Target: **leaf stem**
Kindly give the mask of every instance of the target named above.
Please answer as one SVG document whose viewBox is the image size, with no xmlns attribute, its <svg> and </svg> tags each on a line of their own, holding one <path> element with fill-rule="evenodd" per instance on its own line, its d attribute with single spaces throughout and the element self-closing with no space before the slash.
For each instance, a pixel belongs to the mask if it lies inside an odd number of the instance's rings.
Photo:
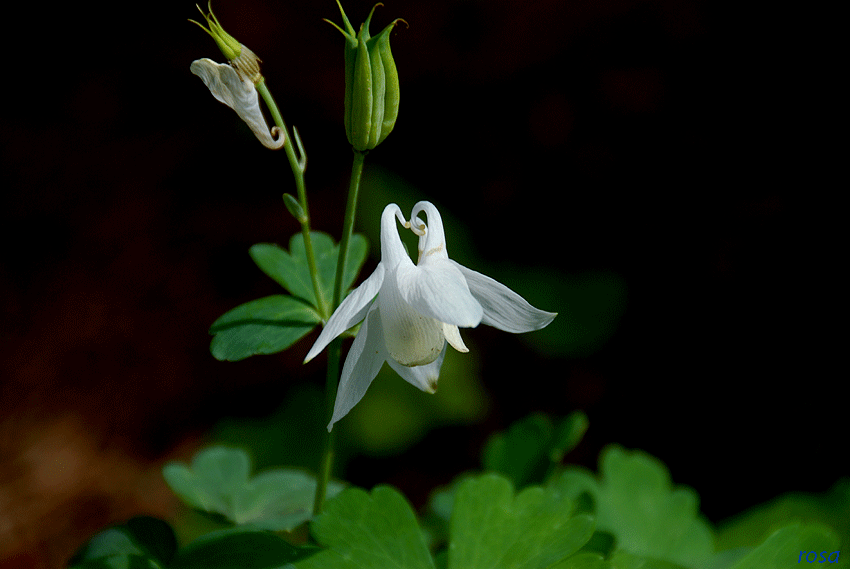
<svg viewBox="0 0 850 569">
<path fill-rule="evenodd" d="M 333 304 L 334 311 L 342 300 L 345 269 L 348 257 L 348 249 L 352 234 L 365 156 L 367 152 L 354 150 L 354 155 L 342 236 L 340 242 L 335 281 Z M 329 423 L 332 418 L 338 386 L 341 354 L 341 339 L 337 338 L 331 342 L 328 351 L 328 364 L 325 391 L 325 419 Z M 331 431 L 326 433 L 324 441 L 324 449 L 320 464 L 313 510 L 314 516 L 321 512 L 324 502 L 328 483 L 332 470 L 334 454 L 334 433 Z"/>
<path fill-rule="evenodd" d="M 304 177 L 307 159 L 302 143 L 296 129 L 293 129 L 296 138 L 290 136 L 289 131 L 267 86 L 263 77 L 255 86 L 266 104 L 276 125 L 285 137 L 284 148 L 294 176 L 298 195 L 298 201 L 304 214 L 297 219 L 301 226 L 308 266 L 321 317 L 325 322 L 330 317 L 331 309 L 320 285 L 313 246 L 310 231 L 310 222 Z M 300 156 L 297 156 L 293 144 L 293 139 L 297 143 Z"/>
</svg>

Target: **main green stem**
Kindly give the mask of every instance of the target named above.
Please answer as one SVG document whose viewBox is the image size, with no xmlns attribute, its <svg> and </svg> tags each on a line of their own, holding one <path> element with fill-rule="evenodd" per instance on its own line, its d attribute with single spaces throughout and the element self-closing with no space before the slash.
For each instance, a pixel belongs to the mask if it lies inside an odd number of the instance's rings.
<svg viewBox="0 0 850 569">
<path fill-rule="evenodd" d="M 289 131 L 265 83 L 264 77 L 255 86 L 265 102 L 275 123 L 285 137 L 284 148 L 292 169 L 296 184 L 299 204 L 304 214 L 297 217 L 302 229 L 306 256 L 314 290 L 322 317 L 326 321 L 341 302 L 343 293 L 345 269 L 347 264 L 349 244 L 352 236 L 360 183 L 366 153 L 355 150 L 342 236 L 340 241 L 334 290 L 332 302 L 329 306 L 320 285 L 310 233 L 309 212 L 307 202 L 304 175 L 306 160 L 299 142 L 302 158 L 296 156 Z M 326 381 L 325 416 L 328 424 L 332 418 L 340 373 L 341 339 L 337 338 L 329 345 Z M 332 430 L 324 435 L 324 449 L 319 467 L 313 511 L 316 515 L 322 510 L 333 465 L 334 453 L 334 435 Z"/>
<path fill-rule="evenodd" d="M 339 305 L 343 295 L 345 267 L 347 263 L 349 244 L 352 236 L 362 172 L 366 153 L 355 150 L 342 235 L 340 242 L 335 281 L 333 304 L 334 311 Z M 328 364 L 325 391 L 325 419 L 329 423 L 332 418 L 338 386 L 341 354 L 341 338 L 335 338 L 328 347 Z M 333 431 L 328 431 L 324 438 L 324 449 L 320 464 L 314 501 L 313 513 L 317 516 L 322 510 L 333 465 L 335 436 Z"/>
<path fill-rule="evenodd" d="M 310 231 L 309 211 L 307 201 L 304 174 L 306 167 L 306 158 L 299 159 L 296 155 L 293 145 L 293 140 L 273 98 L 266 85 L 263 77 L 255 86 L 266 104 L 276 125 L 281 131 L 285 138 L 284 149 L 289 160 L 296 184 L 299 203 L 304 213 L 299 220 L 304 241 L 305 251 L 314 291 L 322 318 L 326 321 L 332 312 L 320 286 Z"/>
</svg>

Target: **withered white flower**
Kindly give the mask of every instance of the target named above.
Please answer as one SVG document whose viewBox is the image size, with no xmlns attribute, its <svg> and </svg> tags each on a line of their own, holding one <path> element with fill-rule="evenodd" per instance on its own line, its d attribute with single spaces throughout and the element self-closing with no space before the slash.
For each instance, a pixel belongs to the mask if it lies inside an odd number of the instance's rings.
<svg viewBox="0 0 850 569">
<path fill-rule="evenodd" d="M 253 83 L 249 80 L 243 80 L 232 66 L 227 64 L 219 64 L 207 58 L 203 58 L 193 62 L 190 67 L 191 72 L 200 77 L 216 99 L 236 111 L 238 115 L 249 127 L 264 146 L 271 149 L 279 149 L 285 144 L 285 136 L 276 125 L 270 130 L 261 111 L 259 103 L 259 96 Z"/>
<path fill-rule="evenodd" d="M 329 430 L 360 401 L 385 361 L 404 379 L 421 390 L 431 393 L 435 392 L 447 344 L 462 352 L 469 352 L 459 333 L 459 327 L 474 327 L 482 323 L 513 333 L 527 332 L 544 328 L 557 314 L 538 310 L 503 284 L 459 264 L 448 257 L 442 221 L 438 211 L 430 202 L 422 201 L 414 206 L 410 222 L 406 221 L 396 203 L 387 205 L 381 217 L 381 261 L 372 274 L 343 301 L 331 317 L 305 359 L 305 363 L 313 358 L 336 337 L 359 322 L 363 321 L 344 364 Z M 419 236 L 419 259 L 415 265 L 406 253 L 398 233 L 394 217 Z M 427 225 L 417 215 L 422 212 L 427 215 Z"/>
</svg>

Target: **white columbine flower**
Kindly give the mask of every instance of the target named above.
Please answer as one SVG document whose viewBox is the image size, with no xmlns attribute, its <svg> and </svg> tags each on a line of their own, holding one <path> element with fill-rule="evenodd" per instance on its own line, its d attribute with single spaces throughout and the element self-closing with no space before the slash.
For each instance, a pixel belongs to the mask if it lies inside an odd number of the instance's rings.
<svg viewBox="0 0 850 569">
<path fill-rule="evenodd" d="M 305 359 L 305 363 L 313 358 L 341 333 L 363 321 L 344 364 L 329 430 L 359 402 L 385 361 L 405 380 L 424 391 L 434 394 L 447 343 L 460 352 L 469 352 L 460 335 L 458 327 L 474 327 L 482 323 L 513 333 L 526 332 L 544 328 L 557 314 L 538 310 L 501 283 L 452 261 L 447 254 L 442 221 L 438 211 L 430 202 L 422 201 L 414 206 L 410 222 L 406 222 L 397 204 L 386 205 L 381 218 L 381 261 L 372 274 L 344 300 L 330 318 Z M 398 234 L 394 217 L 419 236 L 419 259 L 415 266 L 408 256 Z M 428 226 L 416 215 L 421 212 L 427 215 Z"/>
<path fill-rule="evenodd" d="M 271 149 L 279 149 L 285 144 L 285 137 L 276 126 L 269 129 L 260 109 L 258 93 L 253 83 L 247 79 L 243 80 L 234 68 L 227 64 L 219 64 L 209 59 L 205 58 L 194 61 L 190 67 L 191 72 L 200 77 L 216 99 L 236 111 L 238 115 L 250 128 L 263 145 Z"/>
</svg>

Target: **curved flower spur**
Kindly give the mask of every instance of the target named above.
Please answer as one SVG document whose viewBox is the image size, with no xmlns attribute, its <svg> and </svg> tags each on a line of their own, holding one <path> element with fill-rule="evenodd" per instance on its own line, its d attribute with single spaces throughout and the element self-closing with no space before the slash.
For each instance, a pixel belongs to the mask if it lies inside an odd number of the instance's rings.
<svg viewBox="0 0 850 569">
<path fill-rule="evenodd" d="M 544 328 L 557 314 L 538 310 L 503 284 L 459 264 L 448 257 L 441 217 L 435 206 L 425 200 L 414 205 L 410 222 L 406 221 L 396 203 L 387 205 L 381 216 L 381 261 L 372 274 L 343 301 L 331 317 L 305 359 L 306 364 L 342 332 L 363 321 L 344 364 L 329 430 L 359 402 L 385 361 L 404 379 L 421 390 L 434 394 L 447 344 L 461 352 L 469 352 L 459 333 L 459 327 L 474 327 L 482 323 L 513 333 L 527 332 Z M 406 253 L 395 224 L 395 219 L 419 236 L 419 258 L 415 266 Z M 428 224 L 418 217 L 418 213 L 426 213 Z"/>
</svg>

